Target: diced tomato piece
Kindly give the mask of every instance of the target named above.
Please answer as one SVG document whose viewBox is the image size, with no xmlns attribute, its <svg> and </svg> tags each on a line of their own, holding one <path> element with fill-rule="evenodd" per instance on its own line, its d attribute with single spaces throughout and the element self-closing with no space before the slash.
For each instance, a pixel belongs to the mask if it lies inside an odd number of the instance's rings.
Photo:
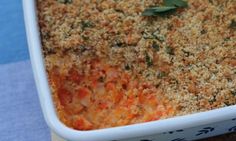
<svg viewBox="0 0 236 141">
<path fill-rule="evenodd" d="M 146 121 L 147 122 L 158 120 L 161 118 L 157 116 L 158 117 L 154 116 L 150 116 Z"/>
<path fill-rule="evenodd" d="M 62 87 L 64 83 L 65 77 L 64 77 L 61 75 L 59 73 L 56 67 L 55 67 L 50 71 L 49 72 L 49 79 L 57 88 Z"/>
<path fill-rule="evenodd" d="M 57 92 L 60 102 L 63 106 L 64 106 L 72 102 L 72 96 L 70 92 L 64 88 L 59 88 Z"/>
<path fill-rule="evenodd" d="M 127 119 L 131 120 L 132 119 L 138 116 L 138 114 L 130 113 L 129 115 L 128 113 Z"/>
<path fill-rule="evenodd" d="M 161 111 L 156 111 L 155 114 L 155 120 L 161 119 L 160 118 L 163 114 L 163 112 Z"/>
<path fill-rule="evenodd" d="M 119 74 L 116 68 L 110 68 L 106 70 L 106 77 L 107 81 L 112 81 L 116 80 L 119 76 Z"/>
<path fill-rule="evenodd" d="M 100 102 L 102 103 L 99 103 L 99 108 L 102 109 L 107 109 L 108 108 L 108 104 L 104 102 Z"/>
<path fill-rule="evenodd" d="M 115 84 L 111 82 L 110 82 L 106 84 L 106 89 L 109 90 L 115 90 L 116 88 Z"/>
<path fill-rule="evenodd" d="M 129 97 L 126 101 L 124 105 L 124 106 L 128 108 L 132 106 L 134 103 L 135 102 L 135 98 L 133 97 Z"/>
<path fill-rule="evenodd" d="M 90 98 L 91 94 L 91 92 L 88 88 L 82 87 L 84 88 L 79 88 L 75 95 L 74 94 L 74 99 L 72 100 L 77 101 L 84 106 L 87 107 L 89 106 L 91 102 Z"/>
<path fill-rule="evenodd" d="M 144 104 L 146 100 L 146 97 L 140 92 L 138 96 L 139 102 L 139 103 Z"/>
<path fill-rule="evenodd" d="M 99 60 L 93 60 L 89 63 L 91 64 L 91 68 L 93 69 L 97 68 L 101 68 L 101 62 L 100 64 Z"/>
<path fill-rule="evenodd" d="M 116 104 L 120 102 L 123 97 L 123 93 L 119 92 L 115 95 L 115 102 Z"/>
<path fill-rule="evenodd" d="M 129 82 L 128 88 L 131 89 L 137 88 L 138 86 L 138 81 L 136 80 L 131 80 L 133 81 Z"/>
<path fill-rule="evenodd" d="M 68 71 L 69 74 L 68 79 L 75 83 L 80 84 L 83 78 L 83 76 L 79 74 L 77 70 L 75 68 L 71 68 L 69 72 Z"/>
<path fill-rule="evenodd" d="M 82 89 L 81 87 L 78 91 L 77 95 L 80 99 L 84 99 L 86 97 L 90 95 L 90 90 L 88 88 L 83 87 Z"/>
<path fill-rule="evenodd" d="M 74 119 L 73 126 L 74 128 L 78 130 L 89 130 L 93 129 L 93 124 L 83 117 L 82 116 L 78 116 Z"/>
<path fill-rule="evenodd" d="M 91 84 L 92 86 L 92 88 L 96 88 L 98 84 L 98 81 L 96 80 L 92 80 Z"/>
<path fill-rule="evenodd" d="M 126 73 L 125 73 L 123 74 L 122 75 L 121 80 L 122 84 L 128 84 L 129 80 L 130 80 L 130 76 Z"/>
<path fill-rule="evenodd" d="M 150 84 L 146 83 L 143 83 L 142 86 L 143 89 L 146 89 L 151 87 Z"/>
<path fill-rule="evenodd" d="M 74 114 L 78 114 L 84 110 L 86 108 L 84 106 L 79 103 L 72 103 L 74 102 L 71 103 L 66 106 L 65 107 L 65 112 L 71 115 Z"/>
<path fill-rule="evenodd" d="M 147 103 L 149 106 L 154 108 L 155 107 L 159 104 L 158 103 L 156 99 L 157 98 L 152 98 L 154 99 L 148 99 L 148 103 Z"/>
</svg>

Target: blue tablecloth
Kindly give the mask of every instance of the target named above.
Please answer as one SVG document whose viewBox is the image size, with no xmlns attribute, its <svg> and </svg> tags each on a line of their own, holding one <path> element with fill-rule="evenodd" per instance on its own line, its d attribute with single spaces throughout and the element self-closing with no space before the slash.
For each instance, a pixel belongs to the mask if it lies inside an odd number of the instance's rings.
<svg viewBox="0 0 236 141">
<path fill-rule="evenodd" d="M 0 0 L 0 24 L 1 22 L 0 31 L 0 141 L 50 141 L 50 132 L 43 118 L 38 99 L 35 85 L 32 73 L 31 65 L 29 60 L 29 56 L 27 46 L 24 24 L 22 6 L 22 0 Z"/>
</svg>

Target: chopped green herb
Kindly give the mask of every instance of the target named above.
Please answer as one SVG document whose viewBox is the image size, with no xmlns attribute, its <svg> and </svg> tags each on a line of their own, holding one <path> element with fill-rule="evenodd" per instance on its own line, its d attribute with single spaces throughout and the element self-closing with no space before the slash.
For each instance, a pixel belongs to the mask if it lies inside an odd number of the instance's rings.
<svg viewBox="0 0 236 141">
<path fill-rule="evenodd" d="M 234 20 L 232 20 L 230 25 L 229 26 L 230 29 L 236 30 L 236 21 Z"/>
<path fill-rule="evenodd" d="M 81 24 L 81 29 L 84 30 L 87 28 L 89 28 L 94 27 L 93 23 L 90 21 L 82 21 Z"/>
<path fill-rule="evenodd" d="M 149 56 L 147 52 L 144 54 L 146 55 L 145 58 L 147 66 L 149 67 L 153 65 L 153 61 L 151 57 Z"/>
<path fill-rule="evenodd" d="M 189 57 L 190 55 L 194 55 L 194 54 L 190 52 L 183 49 L 181 51 L 184 53 L 185 57 Z"/>
<path fill-rule="evenodd" d="M 156 37 L 159 35 L 160 35 L 160 29 L 159 28 L 151 34 Z"/>
<path fill-rule="evenodd" d="M 166 73 L 162 71 L 158 71 L 157 73 L 157 77 L 161 79 L 162 78 L 168 75 Z"/>
<path fill-rule="evenodd" d="M 152 33 L 152 35 L 153 37 L 161 42 L 164 42 L 165 40 L 165 36 L 160 34 L 160 31 L 158 30 Z"/>
<path fill-rule="evenodd" d="M 152 74 L 149 73 L 145 75 L 147 76 L 145 77 L 148 77 Z"/>
<path fill-rule="evenodd" d="M 71 36 L 69 32 L 65 32 L 64 31 L 63 36 L 65 39 L 70 37 Z"/>
<path fill-rule="evenodd" d="M 207 30 L 203 29 L 202 31 L 201 29 L 201 34 L 206 34 L 207 32 Z"/>
<path fill-rule="evenodd" d="M 154 51 L 160 51 L 160 46 L 156 43 L 158 42 L 153 42 L 152 47 L 154 49 L 156 50 Z"/>
<path fill-rule="evenodd" d="M 116 47 L 119 48 L 124 46 L 125 45 L 124 41 L 121 40 L 121 39 L 117 39 L 113 41 L 115 42 L 112 44 L 112 47 Z"/>
<path fill-rule="evenodd" d="M 211 104 L 213 104 L 215 101 L 216 103 L 216 96 L 214 96 L 209 100 L 207 101 Z"/>
<path fill-rule="evenodd" d="M 82 39 L 85 40 L 89 40 L 89 37 L 85 36 L 86 35 L 81 35 Z"/>
<path fill-rule="evenodd" d="M 224 102 L 224 103 L 226 106 L 230 106 L 232 104 L 228 102 Z"/>
<path fill-rule="evenodd" d="M 50 48 L 45 48 L 44 51 L 45 54 L 56 54 L 56 51 L 54 49 Z"/>
<path fill-rule="evenodd" d="M 72 2 L 72 0 L 56 0 L 60 3 L 67 4 L 71 4 Z"/>
<path fill-rule="evenodd" d="M 165 37 L 162 35 L 157 35 L 156 37 L 160 42 L 164 42 L 165 41 Z"/>
<path fill-rule="evenodd" d="M 80 47 L 79 45 L 79 49 L 82 53 L 83 52 L 87 50 L 85 46 L 81 45 Z"/>
<path fill-rule="evenodd" d="M 159 84 L 156 84 L 155 86 L 157 89 L 160 85 L 160 82 Z"/>
<path fill-rule="evenodd" d="M 208 0 L 209 2 L 209 3 L 213 4 L 213 0 Z"/>
<path fill-rule="evenodd" d="M 230 41 L 230 37 L 227 37 L 225 38 L 224 39 L 225 42 Z"/>
<path fill-rule="evenodd" d="M 174 53 L 174 49 L 172 47 L 168 46 L 166 48 L 166 53 L 170 55 L 176 55 Z"/>
<path fill-rule="evenodd" d="M 130 70 L 131 68 L 129 64 L 126 64 L 125 66 L 125 70 Z"/>
<path fill-rule="evenodd" d="M 121 9 L 113 9 L 117 12 L 119 13 L 123 13 L 125 12 Z"/>
<path fill-rule="evenodd" d="M 147 32 L 148 31 L 143 31 L 142 33 L 142 37 L 145 39 L 154 39 L 155 38 L 152 34 Z"/>
<path fill-rule="evenodd" d="M 231 90 L 231 94 L 234 96 L 236 96 L 236 90 L 232 91 Z"/>
</svg>

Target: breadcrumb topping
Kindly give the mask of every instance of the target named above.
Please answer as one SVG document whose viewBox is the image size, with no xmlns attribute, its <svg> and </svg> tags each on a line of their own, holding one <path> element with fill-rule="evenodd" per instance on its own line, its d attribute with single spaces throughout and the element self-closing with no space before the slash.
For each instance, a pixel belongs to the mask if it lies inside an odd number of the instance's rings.
<svg viewBox="0 0 236 141">
<path fill-rule="evenodd" d="M 66 125 L 79 130 L 87 130 L 111 127 L 150 121 L 215 109 L 236 104 L 236 0 L 197 0 L 188 0 L 188 8 L 180 9 L 172 14 L 150 17 L 145 17 L 141 15 L 145 8 L 161 4 L 162 0 L 41 0 L 37 0 L 38 16 L 46 68 L 49 76 L 49 80 L 56 107 L 60 118 Z"/>
</svg>

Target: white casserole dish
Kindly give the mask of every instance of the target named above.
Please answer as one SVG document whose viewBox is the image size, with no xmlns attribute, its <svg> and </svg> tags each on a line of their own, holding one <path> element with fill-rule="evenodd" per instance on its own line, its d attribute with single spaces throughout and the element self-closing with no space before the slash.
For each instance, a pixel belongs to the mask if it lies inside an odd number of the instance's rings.
<svg viewBox="0 0 236 141">
<path fill-rule="evenodd" d="M 35 81 L 37 86 L 38 93 L 44 117 L 48 125 L 54 133 L 69 141 L 116 141 L 120 140 L 125 141 L 125 140 L 134 141 L 185 141 L 198 139 L 217 135 L 236 131 L 236 105 L 210 111 L 199 113 L 178 117 L 162 120 L 145 123 L 126 126 L 104 129 L 95 130 L 89 131 L 80 131 L 74 130 L 65 126 L 58 118 L 53 103 L 45 69 L 43 57 L 41 49 L 41 45 L 39 29 L 37 21 L 36 0 L 23 0 L 24 15 L 28 41 L 30 56 L 34 74 Z"/>
</svg>

